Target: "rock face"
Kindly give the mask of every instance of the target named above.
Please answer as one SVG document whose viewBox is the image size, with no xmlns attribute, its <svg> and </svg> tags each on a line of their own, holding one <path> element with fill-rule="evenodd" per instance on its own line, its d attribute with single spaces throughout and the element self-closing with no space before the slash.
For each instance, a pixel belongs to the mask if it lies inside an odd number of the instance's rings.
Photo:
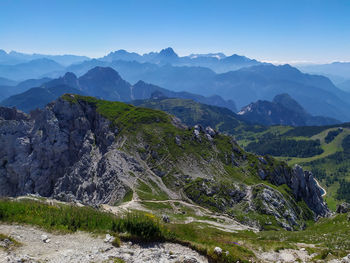
<svg viewBox="0 0 350 263">
<path fill-rule="evenodd" d="M 184 126 L 174 118 L 162 112 L 139 108 L 117 102 L 110 102 L 74 95 L 66 95 L 41 110 L 37 110 L 28 115 L 14 109 L 0 108 L 0 196 L 15 196 L 34 194 L 66 201 L 79 201 L 89 205 L 114 204 L 122 199 L 130 189 L 143 196 L 147 190 L 147 196 L 161 195 L 171 199 L 188 199 L 217 211 L 235 216 L 243 215 L 242 222 L 249 223 L 259 217 L 258 225 L 269 224 L 271 220 L 289 230 L 302 228 L 306 213 L 308 219 L 318 216 L 326 216 L 329 212 L 321 196 L 321 191 L 310 173 L 297 166 L 292 169 L 285 164 L 268 157 L 260 157 L 243 151 L 231 137 L 220 134 L 210 127 L 204 128 L 200 125 L 190 128 Z M 97 105 L 105 104 L 106 115 L 114 112 L 113 118 L 104 117 Z M 304 201 L 309 208 L 298 206 L 299 201 Z M 286 185 L 287 190 L 283 191 L 277 186 Z M 274 187 L 266 185 L 265 181 L 272 183 Z M 125 120 L 130 114 L 134 119 Z M 119 121 L 121 126 L 116 125 L 115 121 Z M 245 216 L 254 214 L 250 219 Z"/>
<path fill-rule="evenodd" d="M 0 196 L 15 196 L 30 193 L 36 193 L 43 196 L 51 196 L 66 200 L 80 200 L 86 203 L 95 204 L 112 202 L 125 194 L 126 184 L 120 176 L 127 171 L 138 171 L 142 169 L 135 160 L 111 145 L 115 144 L 115 135 L 109 128 L 110 122 L 98 114 L 90 105 L 82 103 L 78 104 L 73 104 L 60 98 L 42 111 L 37 111 L 28 116 L 14 110 L 1 108 L 0 112 L 5 121 L 0 121 L 0 166 Z"/>
<path fill-rule="evenodd" d="M 305 202 L 310 208 L 313 211 L 318 215 L 323 216 L 329 215 L 329 210 L 325 202 L 323 201 L 322 196 L 321 188 L 317 184 L 311 172 L 303 170 L 300 165 L 295 165 L 292 170 L 280 167 L 279 169 L 275 169 L 272 173 L 269 174 L 268 179 L 272 183 L 276 185 L 281 185 L 285 184 L 290 187 L 293 192 L 293 194 L 297 200 L 304 200 Z"/>
<path fill-rule="evenodd" d="M 350 204 L 345 202 L 337 206 L 336 212 L 339 213 L 346 213 L 350 212 Z"/>
</svg>

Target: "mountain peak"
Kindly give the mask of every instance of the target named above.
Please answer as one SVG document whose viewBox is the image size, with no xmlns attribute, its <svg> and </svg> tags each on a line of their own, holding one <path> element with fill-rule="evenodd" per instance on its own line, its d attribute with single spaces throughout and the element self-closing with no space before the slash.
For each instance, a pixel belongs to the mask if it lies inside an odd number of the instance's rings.
<svg viewBox="0 0 350 263">
<path fill-rule="evenodd" d="M 74 73 L 70 72 L 66 72 L 64 76 L 62 77 L 68 81 L 74 81 L 78 78 L 77 77 Z"/>
<path fill-rule="evenodd" d="M 178 56 L 175 52 L 171 47 L 167 47 L 169 48 L 162 49 L 159 54 L 161 56 L 169 58 L 178 58 Z"/>
<path fill-rule="evenodd" d="M 282 105 L 286 108 L 290 110 L 292 110 L 300 114 L 307 114 L 307 113 L 303 107 L 287 93 L 282 93 L 284 94 L 280 94 L 276 95 L 273 99 L 273 102 Z"/>
<path fill-rule="evenodd" d="M 106 67 L 96 66 L 88 71 L 83 77 L 85 76 L 86 77 L 107 76 L 119 79 L 121 79 L 121 77 L 118 72 L 114 70 L 114 69 L 110 67 Z"/>
</svg>

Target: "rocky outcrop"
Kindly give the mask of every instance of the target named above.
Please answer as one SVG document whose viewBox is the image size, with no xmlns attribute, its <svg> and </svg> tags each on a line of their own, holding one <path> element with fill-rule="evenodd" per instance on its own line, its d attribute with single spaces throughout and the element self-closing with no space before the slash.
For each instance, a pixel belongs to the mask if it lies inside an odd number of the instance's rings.
<svg viewBox="0 0 350 263">
<path fill-rule="evenodd" d="M 90 204 L 109 203 L 119 199 L 125 194 L 127 182 L 124 175 L 129 171 L 136 172 L 142 170 L 141 166 L 131 157 L 120 151 L 115 146 L 115 134 L 118 130 L 112 131 L 108 120 L 100 116 L 92 106 L 87 103 L 72 104 L 64 99 L 60 99 L 49 105 L 44 110 L 34 112 L 29 116 L 11 109 L 1 109 L 0 113 L 4 120 L 0 121 L 0 196 L 16 196 L 31 193 L 36 193 L 42 196 L 52 196 L 64 200 L 79 200 Z"/>
<path fill-rule="evenodd" d="M 350 211 L 350 204 L 345 202 L 343 203 L 338 205 L 336 211 L 338 213 L 349 213 Z"/>
<path fill-rule="evenodd" d="M 322 197 L 322 190 L 317 184 L 311 172 L 303 170 L 301 166 L 296 165 L 291 169 L 285 166 L 281 166 L 273 171 L 265 171 L 263 172 L 269 175 L 265 178 L 275 185 L 281 185 L 286 184 L 292 190 L 294 197 L 298 200 L 304 200 L 305 202 L 314 213 L 319 216 L 326 216 L 330 214 L 330 212 L 327 206 Z"/>
<path fill-rule="evenodd" d="M 28 118 L 28 116 L 24 113 L 14 108 L 1 107 L 0 105 L 0 120 L 27 120 Z"/>
</svg>

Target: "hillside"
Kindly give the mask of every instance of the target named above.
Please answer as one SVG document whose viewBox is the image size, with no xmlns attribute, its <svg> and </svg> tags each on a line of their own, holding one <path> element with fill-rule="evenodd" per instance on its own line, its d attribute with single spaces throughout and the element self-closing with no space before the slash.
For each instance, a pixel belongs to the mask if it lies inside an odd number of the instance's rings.
<svg viewBox="0 0 350 263">
<path fill-rule="evenodd" d="M 189 126 L 193 126 L 199 124 L 205 127 L 209 126 L 221 132 L 232 134 L 234 134 L 237 127 L 244 126 L 247 124 L 238 117 L 235 113 L 226 108 L 208 105 L 196 102 L 190 99 L 168 98 L 163 95 L 164 94 L 153 94 L 152 98 L 148 100 L 136 100 L 131 102 L 133 105 L 148 108 L 160 110 L 167 112 L 177 117 L 185 124 Z M 160 96 L 159 98 L 155 98 L 156 95 Z"/>
<path fill-rule="evenodd" d="M 284 163 L 268 157 L 261 157 L 248 153 L 241 149 L 231 137 L 219 134 L 210 128 L 205 129 L 198 126 L 187 129 L 172 117 L 164 112 L 133 106 L 118 102 L 110 102 L 77 95 L 65 95 L 42 110 L 29 115 L 17 112 L 13 109 L 1 108 L 2 123 L 0 145 L 5 151 L 1 158 L 1 178 L 0 196 L 15 196 L 34 193 L 67 201 L 78 200 L 83 203 L 93 205 L 118 203 L 130 192 L 142 200 L 182 200 L 195 203 L 214 211 L 234 216 L 237 220 L 262 229 L 273 228 L 300 229 L 307 221 L 318 215 L 324 216 L 328 214 L 328 209 L 322 201 L 320 190 L 310 173 L 304 171 L 298 166 L 291 168 Z M 22 144 L 17 144 L 18 136 L 21 136 Z M 270 198 L 282 201 L 270 203 Z M 22 173 L 23 169 L 32 172 Z M 10 172 L 12 180 L 7 179 Z M 23 163 L 24 158 L 30 161 Z"/>
<path fill-rule="evenodd" d="M 350 202 L 350 194 L 348 186 L 350 178 L 350 166 L 348 160 L 349 155 L 348 150 L 350 137 L 350 125 L 347 123 L 339 125 L 312 127 L 295 127 L 297 128 L 279 126 L 271 127 L 259 133 L 244 135 L 237 136 L 240 140 L 240 144 L 245 146 L 245 150 L 261 154 L 269 154 L 287 162 L 291 165 L 298 163 L 312 172 L 326 190 L 328 194 L 324 197 L 331 209 L 336 210 L 336 205 L 346 201 Z"/>
</svg>

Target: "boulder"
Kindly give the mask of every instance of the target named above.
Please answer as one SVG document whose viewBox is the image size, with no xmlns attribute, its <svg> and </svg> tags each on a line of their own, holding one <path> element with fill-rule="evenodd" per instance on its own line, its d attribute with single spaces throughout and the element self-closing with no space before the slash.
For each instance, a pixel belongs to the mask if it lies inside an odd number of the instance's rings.
<svg viewBox="0 0 350 263">
<path fill-rule="evenodd" d="M 214 249 L 214 253 L 218 255 L 222 255 L 222 249 L 219 247 L 215 247 Z"/>
<path fill-rule="evenodd" d="M 170 223 L 170 219 L 169 216 L 165 215 L 162 215 L 162 221 L 165 223 Z"/>
<path fill-rule="evenodd" d="M 114 237 L 109 234 L 106 234 L 104 241 L 106 243 L 112 243 L 114 241 Z"/>
<path fill-rule="evenodd" d="M 43 234 L 42 236 L 41 234 L 41 240 L 45 243 L 49 243 L 51 241 L 48 237 L 48 236 Z"/>
<path fill-rule="evenodd" d="M 336 211 L 336 213 L 346 213 L 350 212 L 350 205 L 349 203 L 343 202 L 343 203 L 338 205 Z"/>
<path fill-rule="evenodd" d="M 211 135 L 209 136 L 214 137 L 217 133 L 215 130 L 208 126 L 205 130 L 206 134 Z"/>
</svg>

